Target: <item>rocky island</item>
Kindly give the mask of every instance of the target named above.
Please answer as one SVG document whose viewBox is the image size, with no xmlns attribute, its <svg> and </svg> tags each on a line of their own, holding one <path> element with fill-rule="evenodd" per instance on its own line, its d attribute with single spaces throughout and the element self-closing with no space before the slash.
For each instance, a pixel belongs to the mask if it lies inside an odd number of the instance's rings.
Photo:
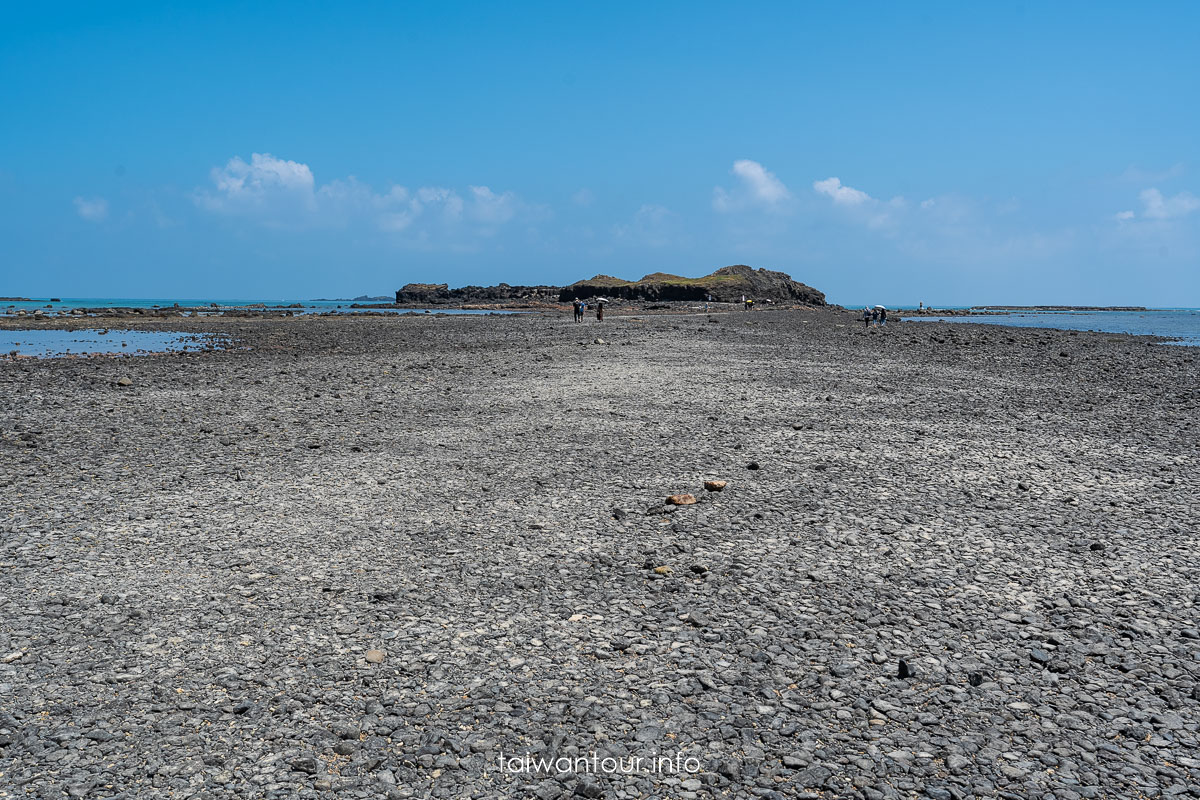
<svg viewBox="0 0 1200 800">
<path fill-rule="evenodd" d="M 693 301 L 738 302 L 743 298 L 784 305 L 826 306 L 825 294 L 793 279 L 785 273 L 742 265 L 722 267 L 707 276 L 689 278 L 660 272 L 647 275 L 635 282 L 601 274 L 563 287 L 545 285 L 533 286 L 511 286 L 505 283 L 488 287 L 472 286 L 450 289 L 447 284 L 410 283 L 395 293 L 395 304 L 489 304 L 509 302 L 568 302 L 578 299 L 615 299 L 631 301 Z"/>
<path fill-rule="evenodd" d="M 793 279 L 786 273 L 741 265 L 722 267 L 709 275 L 694 279 L 663 273 L 653 273 L 635 281 L 627 281 L 603 275 L 577 282 L 563 289 L 558 296 L 563 300 L 586 299 L 596 297 L 607 297 L 631 300 L 672 301 L 704 301 L 709 298 L 717 302 L 738 302 L 744 298 L 786 305 L 826 306 L 825 294 Z"/>
</svg>

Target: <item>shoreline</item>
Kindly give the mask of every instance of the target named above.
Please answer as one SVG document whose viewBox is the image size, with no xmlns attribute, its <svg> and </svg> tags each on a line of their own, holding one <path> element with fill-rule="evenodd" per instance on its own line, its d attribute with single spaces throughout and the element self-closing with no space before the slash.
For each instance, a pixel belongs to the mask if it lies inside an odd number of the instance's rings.
<svg viewBox="0 0 1200 800">
<path fill-rule="evenodd" d="M 133 329 L 168 330 L 192 333 L 210 331 L 209 322 L 219 327 L 221 320 L 289 321 L 307 319 L 447 319 L 464 316 L 451 313 L 455 310 L 485 312 L 474 316 L 490 319 L 523 314 L 555 319 L 569 317 L 570 305 L 464 304 L 443 309 L 387 305 L 396 313 L 376 306 L 348 313 L 337 311 L 302 314 L 289 313 L 290 307 L 262 308 L 248 306 L 200 316 L 171 313 L 153 313 L 139 309 L 107 309 L 112 313 L 92 315 L 74 314 L 31 317 L 0 316 L 0 330 L 83 330 L 116 325 Z M 844 326 L 862 328 L 860 311 L 834 306 L 821 308 L 766 306 L 747 312 L 737 303 L 712 303 L 708 311 L 690 302 L 606 304 L 606 319 L 653 318 L 675 317 L 686 318 L 703 316 L 745 318 L 750 322 L 765 315 L 791 314 L 825 316 Z M 1146 343 L 1179 345 L 1185 347 L 1200 346 L 1200 342 L 1184 337 L 1161 334 L 1010 325 L 989 321 L 989 316 L 1005 316 L 1012 312 L 982 313 L 938 311 L 921 314 L 897 309 L 887 327 L 868 329 L 883 335 L 891 335 L 902 329 L 907 330 L 904 317 L 914 317 L 910 323 L 938 329 L 983 326 L 995 327 L 1004 331 L 1033 330 L 1071 335 L 1097 335 L 1105 337 L 1132 337 Z M 979 322 L 949 322 L 925 321 L 923 317 L 980 317 Z M 589 310 L 583 326 L 600 325 Z"/>
</svg>

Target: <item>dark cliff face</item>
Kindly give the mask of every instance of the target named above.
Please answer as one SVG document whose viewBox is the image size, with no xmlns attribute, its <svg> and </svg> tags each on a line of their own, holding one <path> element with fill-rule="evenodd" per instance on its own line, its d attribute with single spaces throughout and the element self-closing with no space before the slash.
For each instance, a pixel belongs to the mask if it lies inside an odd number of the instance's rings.
<svg viewBox="0 0 1200 800">
<path fill-rule="evenodd" d="M 735 265 L 722 268 L 703 278 L 688 278 L 660 273 L 649 275 L 638 281 L 630 282 L 602 276 L 576 283 L 564 288 L 558 297 L 565 301 L 593 297 L 606 297 L 631 300 L 664 301 L 704 301 L 709 297 L 718 302 L 740 302 L 743 297 L 762 302 L 767 300 L 786 305 L 798 304 L 824 306 L 826 302 L 824 293 L 793 280 L 785 273 L 763 269 L 754 269 L 745 265 Z"/>
<path fill-rule="evenodd" d="M 597 297 L 630 300 L 669 301 L 704 301 L 710 293 L 700 286 L 680 284 L 668 284 L 664 283 L 650 284 L 633 283 L 618 285 L 595 284 L 585 281 L 563 288 L 558 299 L 565 301 Z"/>
<path fill-rule="evenodd" d="M 431 304 L 490 303 L 521 300 L 526 301 L 555 301 L 562 288 L 554 286 L 512 286 L 503 283 L 495 286 L 482 287 L 473 285 L 450 289 L 447 284 L 409 284 L 396 292 L 395 303 L 400 304 Z"/>
</svg>

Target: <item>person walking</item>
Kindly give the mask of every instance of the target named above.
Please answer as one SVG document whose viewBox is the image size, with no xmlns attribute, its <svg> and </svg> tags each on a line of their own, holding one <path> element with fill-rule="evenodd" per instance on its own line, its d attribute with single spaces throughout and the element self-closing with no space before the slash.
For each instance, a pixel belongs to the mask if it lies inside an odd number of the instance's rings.
<svg viewBox="0 0 1200 800">
<path fill-rule="evenodd" d="M 881 308 L 879 311 L 879 321 L 880 327 L 886 326 L 887 316 L 887 312 L 886 308 Z"/>
<path fill-rule="evenodd" d="M 578 323 L 582 320 L 581 302 L 576 298 L 573 302 L 573 316 L 574 322 Z"/>
<path fill-rule="evenodd" d="M 871 310 L 871 319 L 872 323 L 876 328 L 878 325 L 879 311 L 878 308 Z"/>
<path fill-rule="evenodd" d="M 871 312 L 868 307 L 864 307 L 862 313 L 862 317 L 864 324 L 864 329 L 869 328 L 871 321 Z"/>
<path fill-rule="evenodd" d="M 600 300 L 597 304 L 596 317 L 597 321 L 603 321 L 604 309 L 604 301 Z"/>
</svg>

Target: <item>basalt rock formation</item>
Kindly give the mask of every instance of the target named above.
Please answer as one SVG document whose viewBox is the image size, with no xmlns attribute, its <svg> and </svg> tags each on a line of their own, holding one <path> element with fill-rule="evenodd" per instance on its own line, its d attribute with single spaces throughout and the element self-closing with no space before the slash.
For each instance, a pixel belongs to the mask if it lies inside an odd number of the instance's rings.
<svg viewBox="0 0 1200 800">
<path fill-rule="evenodd" d="M 554 301 L 562 290 L 555 286 L 512 286 L 504 283 L 494 286 L 482 287 L 473 285 L 450 289 L 447 284 L 431 284 L 411 283 L 396 291 L 395 299 L 396 304 L 429 304 L 492 303 L 510 301 Z"/>
<path fill-rule="evenodd" d="M 786 273 L 741 265 L 722 267 L 709 275 L 698 278 L 689 278 L 663 273 L 653 273 L 637 281 L 627 281 L 603 275 L 577 282 L 563 289 L 559 294 L 559 299 L 565 301 L 598 297 L 633 300 L 668 301 L 704 301 L 710 297 L 716 302 L 738 302 L 744 298 L 790 305 L 797 304 L 816 306 L 826 306 L 824 293 L 793 279 Z"/>
</svg>

